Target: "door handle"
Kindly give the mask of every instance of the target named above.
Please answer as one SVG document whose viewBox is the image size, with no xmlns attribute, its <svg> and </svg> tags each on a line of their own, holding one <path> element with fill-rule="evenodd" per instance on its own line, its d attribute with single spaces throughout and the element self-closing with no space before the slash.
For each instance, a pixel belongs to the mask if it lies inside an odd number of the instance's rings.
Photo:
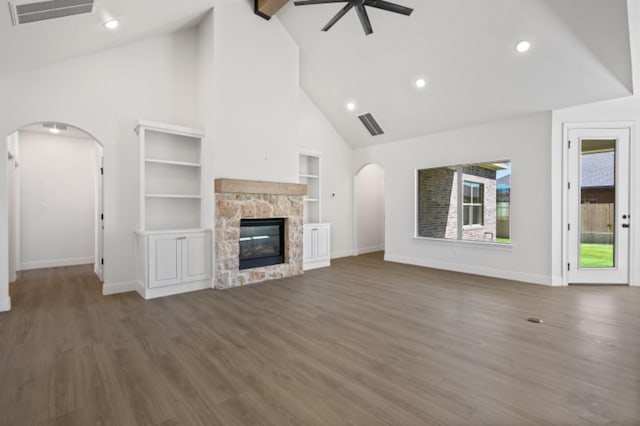
<svg viewBox="0 0 640 426">
<path fill-rule="evenodd" d="M 622 224 L 622 227 L 625 228 L 630 228 L 630 224 Z"/>
</svg>

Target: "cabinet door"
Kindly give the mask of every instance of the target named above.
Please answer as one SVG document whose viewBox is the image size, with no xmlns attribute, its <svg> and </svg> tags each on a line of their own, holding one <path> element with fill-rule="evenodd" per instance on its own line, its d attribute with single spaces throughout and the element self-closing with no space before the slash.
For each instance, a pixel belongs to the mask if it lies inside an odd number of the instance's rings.
<svg viewBox="0 0 640 426">
<path fill-rule="evenodd" d="M 182 243 L 180 234 L 166 234 L 164 235 L 155 235 L 149 236 L 149 287 L 152 288 L 175 285 L 181 282 L 182 265 L 181 246 Z"/>
<path fill-rule="evenodd" d="M 315 260 L 325 260 L 330 259 L 330 227 L 326 225 L 322 225 L 317 227 L 315 244 L 316 244 L 315 256 Z"/>
<path fill-rule="evenodd" d="M 196 233 L 184 234 L 182 242 L 182 280 L 184 283 L 189 282 L 205 280 L 210 278 L 211 252 L 211 239 L 209 233 L 204 232 Z"/>
<path fill-rule="evenodd" d="M 305 226 L 303 229 L 303 262 L 307 262 L 315 260 L 314 237 L 317 227 L 311 227 Z"/>
</svg>

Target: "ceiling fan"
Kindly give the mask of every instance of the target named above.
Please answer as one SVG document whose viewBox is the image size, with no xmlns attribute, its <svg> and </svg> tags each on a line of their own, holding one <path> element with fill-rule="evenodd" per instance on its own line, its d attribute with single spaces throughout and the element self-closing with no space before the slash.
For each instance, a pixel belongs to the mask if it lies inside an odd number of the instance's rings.
<svg viewBox="0 0 640 426">
<path fill-rule="evenodd" d="M 365 7 L 371 7 L 408 16 L 413 12 L 413 9 L 386 1 L 380 0 L 300 0 L 293 3 L 297 6 L 336 3 L 348 3 L 321 29 L 326 32 L 348 12 L 352 9 L 355 8 L 363 28 L 366 35 L 373 34 L 372 26 Z"/>
</svg>

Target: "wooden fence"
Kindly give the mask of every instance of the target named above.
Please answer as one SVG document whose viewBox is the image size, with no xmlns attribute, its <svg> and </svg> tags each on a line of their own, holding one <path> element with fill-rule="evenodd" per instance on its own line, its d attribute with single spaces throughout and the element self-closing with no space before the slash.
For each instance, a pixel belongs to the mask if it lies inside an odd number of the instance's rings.
<svg viewBox="0 0 640 426">
<path fill-rule="evenodd" d="M 612 203 L 604 203 L 598 204 L 595 203 L 591 204 L 582 204 L 581 209 L 581 243 L 606 244 L 613 244 L 615 219 L 615 205 Z"/>
</svg>

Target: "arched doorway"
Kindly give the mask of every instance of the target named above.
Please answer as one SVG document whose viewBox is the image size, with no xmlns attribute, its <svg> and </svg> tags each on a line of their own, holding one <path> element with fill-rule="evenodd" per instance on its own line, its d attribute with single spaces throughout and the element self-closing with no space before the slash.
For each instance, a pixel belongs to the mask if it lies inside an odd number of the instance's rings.
<svg viewBox="0 0 640 426">
<path fill-rule="evenodd" d="M 8 202 L 9 282 L 17 281 L 19 271 L 91 264 L 99 279 L 103 281 L 103 182 L 102 169 L 103 147 L 98 140 L 82 129 L 68 124 L 53 122 L 41 122 L 24 126 L 7 136 L 8 168 Z"/>
<path fill-rule="evenodd" d="M 354 247 L 357 255 L 384 251 L 385 245 L 385 173 L 382 167 L 376 164 L 369 164 L 364 166 L 356 173 L 354 187 L 355 235 Z"/>
</svg>

